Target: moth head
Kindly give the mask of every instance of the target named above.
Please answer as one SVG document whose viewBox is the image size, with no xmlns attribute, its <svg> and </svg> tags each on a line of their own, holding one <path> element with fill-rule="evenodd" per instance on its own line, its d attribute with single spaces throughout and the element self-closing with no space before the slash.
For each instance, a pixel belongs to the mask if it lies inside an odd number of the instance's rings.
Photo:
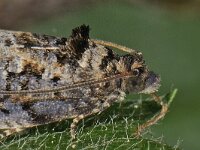
<svg viewBox="0 0 200 150">
<path fill-rule="evenodd" d="M 129 77 L 125 78 L 122 85 L 126 92 L 129 93 L 142 93 L 149 94 L 154 92 L 157 91 L 160 86 L 160 79 L 159 75 L 155 74 L 153 71 L 149 71 L 148 67 L 146 66 L 142 56 L 142 53 L 138 52 L 131 55 L 127 55 L 123 56 L 124 65 L 126 70 L 130 75 Z"/>
</svg>

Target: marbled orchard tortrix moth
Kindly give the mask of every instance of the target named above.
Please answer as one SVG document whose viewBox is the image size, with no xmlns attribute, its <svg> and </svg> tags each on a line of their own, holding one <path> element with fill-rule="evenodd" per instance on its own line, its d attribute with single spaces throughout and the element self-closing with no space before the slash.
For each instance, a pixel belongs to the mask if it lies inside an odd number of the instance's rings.
<svg viewBox="0 0 200 150">
<path fill-rule="evenodd" d="M 143 59 L 142 53 L 110 42 L 95 40 L 89 38 L 89 26 L 83 25 L 72 30 L 72 35 L 68 38 L 63 38 L 51 36 L 35 34 L 27 32 L 0 30 L 0 129 L 5 136 L 24 130 L 24 129 L 65 119 L 73 119 L 71 126 L 71 136 L 75 139 L 75 127 L 79 120 L 93 114 L 102 112 L 115 102 L 122 101 L 127 93 L 154 93 L 159 87 L 160 77 L 147 68 Z M 157 97 L 158 102 L 162 105 L 161 113 L 154 117 L 146 123 L 138 127 L 138 134 L 146 127 L 158 121 L 167 111 L 167 106 Z M 122 56 L 117 55 L 113 50 L 107 47 L 114 47 L 130 53 Z"/>
</svg>

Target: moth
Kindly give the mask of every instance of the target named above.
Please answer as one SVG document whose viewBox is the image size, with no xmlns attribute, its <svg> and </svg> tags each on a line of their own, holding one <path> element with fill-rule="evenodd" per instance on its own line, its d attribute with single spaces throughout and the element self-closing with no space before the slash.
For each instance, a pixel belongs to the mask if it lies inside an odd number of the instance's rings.
<svg viewBox="0 0 200 150">
<path fill-rule="evenodd" d="M 142 53 L 117 44 L 100 40 L 89 39 L 89 26 L 83 25 L 72 30 L 72 34 L 68 38 L 43 35 L 27 32 L 0 30 L 0 130 L 4 136 L 8 136 L 26 129 L 32 127 L 59 121 L 66 119 L 73 119 L 70 130 L 72 138 L 75 138 L 77 124 L 81 119 L 94 114 L 100 113 L 109 107 L 115 102 L 124 100 L 127 93 L 139 93 L 152 94 L 157 102 L 162 106 L 161 112 L 152 118 L 144 124 L 138 127 L 137 136 L 141 133 L 143 129 L 155 123 L 165 115 L 167 111 L 167 105 L 154 94 L 158 89 L 160 85 L 160 76 L 149 70 L 145 62 Z M 111 49 L 113 47 L 129 53 L 120 56 Z"/>
</svg>

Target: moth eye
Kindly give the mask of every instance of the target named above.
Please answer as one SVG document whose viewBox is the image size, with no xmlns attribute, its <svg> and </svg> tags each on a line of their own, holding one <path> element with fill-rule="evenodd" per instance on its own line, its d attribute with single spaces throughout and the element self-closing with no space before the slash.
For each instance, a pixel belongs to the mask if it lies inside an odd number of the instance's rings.
<svg viewBox="0 0 200 150">
<path fill-rule="evenodd" d="M 144 72 L 144 68 L 142 67 L 138 68 L 135 68 L 133 71 L 133 75 L 138 76 L 142 73 Z"/>
<path fill-rule="evenodd" d="M 133 70 L 133 75 L 138 76 L 140 73 L 139 68 L 138 70 L 137 68 Z"/>
</svg>

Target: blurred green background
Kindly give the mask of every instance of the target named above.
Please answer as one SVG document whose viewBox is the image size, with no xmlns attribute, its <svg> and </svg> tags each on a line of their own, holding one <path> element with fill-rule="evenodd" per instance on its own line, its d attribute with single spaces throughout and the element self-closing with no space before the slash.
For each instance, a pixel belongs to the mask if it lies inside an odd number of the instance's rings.
<svg viewBox="0 0 200 150">
<path fill-rule="evenodd" d="M 91 28 L 90 37 L 114 42 L 139 50 L 143 53 L 146 62 L 150 68 L 161 75 L 162 81 L 162 86 L 160 90 L 160 94 L 166 94 L 171 88 L 175 87 L 179 89 L 178 94 L 171 106 L 170 111 L 165 118 L 152 128 L 152 132 L 155 137 L 162 137 L 165 142 L 173 146 L 179 144 L 181 148 L 194 150 L 200 148 L 199 136 L 200 118 L 200 97 L 199 93 L 200 85 L 200 80 L 199 76 L 200 70 L 198 66 L 200 65 L 199 59 L 200 55 L 200 16 L 198 11 L 190 13 L 190 11 L 179 11 L 163 8 L 165 7 L 150 5 L 138 5 L 121 1 L 104 1 L 97 4 L 90 5 L 86 4 L 75 8 L 69 11 L 63 11 L 57 15 L 50 16 L 33 22 L 20 24 L 20 20 L 19 20 L 17 29 L 25 31 L 28 31 L 66 37 L 70 35 L 71 29 L 82 24 L 90 25 Z M 15 29 L 10 26 L 9 28 L 13 30 Z"/>
</svg>

